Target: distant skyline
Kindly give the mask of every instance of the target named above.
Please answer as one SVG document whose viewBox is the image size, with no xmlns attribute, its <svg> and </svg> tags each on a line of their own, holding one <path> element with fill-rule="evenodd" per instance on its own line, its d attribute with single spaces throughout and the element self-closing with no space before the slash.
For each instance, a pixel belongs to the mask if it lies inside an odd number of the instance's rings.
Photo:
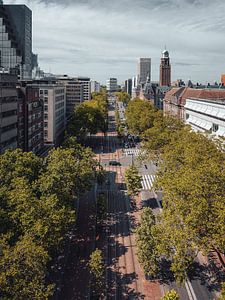
<svg viewBox="0 0 225 300">
<path fill-rule="evenodd" d="M 137 73 L 137 63 L 139 57 L 152 57 L 152 81 L 159 81 L 159 69 L 161 53 L 164 49 L 164 44 L 170 53 L 172 69 L 172 81 L 181 78 L 185 81 L 189 79 L 203 83 L 219 81 L 221 73 L 225 73 L 225 41 L 224 37 L 225 27 L 225 0 L 126 0 L 116 0 L 112 1 L 104 0 L 23 0 L 5 0 L 3 4 L 26 4 L 33 12 L 33 51 L 39 55 L 39 65 L 46 72 L 50 71 L 57 74 L 88 76 L 105 84 L 107 77 L 117 77 L 120 84 Z"/>
</svg>

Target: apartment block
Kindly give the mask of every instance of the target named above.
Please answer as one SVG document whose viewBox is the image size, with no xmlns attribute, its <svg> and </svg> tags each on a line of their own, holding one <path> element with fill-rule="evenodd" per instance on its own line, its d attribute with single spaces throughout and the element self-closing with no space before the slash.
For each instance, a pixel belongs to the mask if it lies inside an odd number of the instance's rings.
<svg viewBox="0 0 225 300">
<path fill-rule="evenodd" d="M 119 89 L 118 88 L 117 78 L 109 78 L 106 83 L 107 91 L 110 92 L 115 92 Z"/>
</svg>

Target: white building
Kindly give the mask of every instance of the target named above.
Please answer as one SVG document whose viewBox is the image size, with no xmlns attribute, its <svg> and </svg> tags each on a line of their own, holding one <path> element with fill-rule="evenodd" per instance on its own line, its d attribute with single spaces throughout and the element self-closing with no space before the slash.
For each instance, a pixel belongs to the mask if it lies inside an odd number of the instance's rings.
<svg viewBox="0 0 225 300">
<path fill-rule="evenodd" d="M 109 78 L 106 82 L 107 91 L 112 92 L 116 92 L 118 89 L 117 78 Z"/>
<path fill-rule="evenodd" d="M 138 64 L 138 83 L 141 84 L 145 84 L 147 82 L 147 78 L 151 83 L 151 58 L 140 58 Z"/>
<path fill-rule="evenodd" d="M 138 76 L 134 76 L 133 78 L 132 76 L 132 85 L 131 98 L 133 99 L 139 96 L 138 80 Z"/>
<path fill-rule="evenodd" d="M 225 99 L 209 100 L 203 99 L 187 98 L 185 106 L 184 105 L 185 111 L 185 123 L 190 124 L 193 130 L 203 132 L 208 132 L 212 135 L 216 137 L 225 137 Z"/>
<path fill-rule="evenodd" d="M 77 77 L 77 80 L 82 84 L 83 90 L 83 100 L 86 101 L 91 100 L 91 87 L 90 78 L 86 77 Z"/>
<path fill-rule="evenodd" d="M 91 87 L 91 93 L 95 92 L 99 93 L 100 91 L 100 83 L 96 81 L 92 80 L 90 83 Z"/>
<path fill-rule="evenodd" d="M 66 124 L 66 104 L 65 87 L 61 84 L 56 84 L 51 83 L 47 84 L 38 84 L 39 90 L 40 98 L 43 99 L 44 105 L 44 144 L 52 144 L 57 145 L 61 142 L 65 128 Z"/>
</svg>

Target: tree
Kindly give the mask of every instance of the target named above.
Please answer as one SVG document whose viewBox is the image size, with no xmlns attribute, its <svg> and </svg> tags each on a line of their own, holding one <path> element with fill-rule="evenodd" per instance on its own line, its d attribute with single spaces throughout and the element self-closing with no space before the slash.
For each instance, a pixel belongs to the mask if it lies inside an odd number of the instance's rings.
<svg viewBox="0 0 225 300">
<path fill-rule="evenodd" d="M 173 289 L 169 291 L 168 291 L 164 297 L 160 299 L 163 300 L 179 300 L 180 298 L 178 293 Z"/>
<path fill-rule="evenodd" d="M 161 222 L 155 226 L 158 228 L 160 250 L 162 255 L 172 258 L 172 262 L 171 269 L 174 273 L 176 278 L 181 282 L 185 279 L 187 271 L 193 262 L 198 252 L 202 251 L 206 253 L 212 249 L 223 252 L 225 248 L 225 237 L 219 233 L 225 231 L 225 199 L 224 195 L 225 167 L 224 153 L 219 150 L 214 142 L 209 140 L 203 135 L 185 129 L 176 131 L 173 136 L 170 143 L 163 148 L 162 161 L 163 162 L 160 166 L 156 182 L 157 187 L 163 189 L 163 211 Z"/>
<path fill-rule="evenodd" d="M 69 124 L 68 131 L 70 135 L 74 135 L 82 139 L 83 138 L 89 133 L 91 134 L 95 134 L 99 131 L 106 132 L 107 128 L 107 122 L 102 111 L 94 105 L 92 105 L 90 100 L 90 102 L 80 104 L 76 109 L 74 114 Z"/>
<path fill-rule="evenodd" d="M 184 127 L 184 123 L 181 121 L 173 117 L 169 116 L 163 116 L 161 112 L 157 112 L 155 115 L 155 120 L 154 118 L 153 126 L 145 131 L 142 136 L 144 141 L 143 146 L 146 152 L 152 157 L 156 160 L 158 160 L 160 155 L 163 151 L 164 147 L 170 143 L 172 138 L 174 134 L 176 134 L 178 130 L 182 130 Z"/>
<path fill-rule="evenodd" d="M 153 126 L 153 124 L 156 114 L 156 110 L 150 102 L 143 100 L 137 98 L 129 102 L 129 103 L 125 112 L 127 124 L 130 132 L 133 134 L 138 135 L 142 134 L 144 131 Z"/>
<path fill-rule="evenodd" d="M 125 171 L 125 179 L 129 195 L 134 196 L 138 195 L 142 187 L 141 181 L 141 177 L 138 173 L 138 171 L 137 167 L 133 165 Z"/>
<path fill-rule="evenodd" d="M 131 98 L 129 94 L 125 92 L 115 92 L 115 96 L 117 97 L 119 102 L 122 102 L 126 105 L 129 103 L 130 99 Z"/>
<path fill-rule="evenodd" d="M 46 161 L 47 165 L 46 170 L 40 177 L 38 183 L 40 192 L 45 195 L 50 195 L 55 194 L 62 203 L 73 206 L 75 198 L 85 191 L 89 189 L 91 185 L 91 182 L 94 178 L 95 174 L 95 170 L 97 163 L 93 158 L 93 154 L 89 149 L 85 149 L 82 154 L 78 151 L 82 149 L 70 148 L 62 149 L 64 148 L 58 148 L 50 151 Z"/>
<path fill-rule="evenodd" d="M 0 181 L 2 186 L 5 185 L 9 188 L 12 180 L 13 179 L 17 177 L 26 177 L 29 181 L 30 183 L 38 178 L 39 175 L 42 169 L 42 159 L 38 157 L 34 154 L 31 152 L 24 152 L 23 153 L 21 149 L 18 149 L 14 150 L 8 150 L 3 153 L 5 154 L 0 155 Z"/>
<path fill-rule="evenodd" d="M 89 264 L 90 273 L 92 277 L 91 278 L 91 284 L 93 293 L 95 296 L 100 295 L 103 293 L 104 289 L 104 275 L 105 269 L 104 271 L 103 256 L 102 251 L 98 249 L 96 249 L 91 255 L 90 257 Z"/>
<path fill-rule="evenodd" d="M 148 208 L 143 208 L 141 216 L 140 224 L 137 227 L 135 231 L 135 235 L 137 248 L 137 253 L 138 259 L 143 268 L 146 275 L 155 276 L 156 276 L 159 269 L 159 265 L 160 257 L 157 250 L 157 246 L 156 241 L 154 236 L 154 232 L 155 218 L 152 212 L 151 208 L 147 207 Z"/>
<path fill-rule="evenodd" d="M 37 300 L 48 299 L 52 295 L 53 289 L 53 285 L 46 285 L 45 281 L 46 265 L 49 259 L 47 252 L 42 247 L 35 244 L 29 236 L 24 236 L 11 248 L 5 239 L 1 239 L 0 246 L 0 299 L 26 299 L 30 300 L 37 299 Z"/>
</svg>

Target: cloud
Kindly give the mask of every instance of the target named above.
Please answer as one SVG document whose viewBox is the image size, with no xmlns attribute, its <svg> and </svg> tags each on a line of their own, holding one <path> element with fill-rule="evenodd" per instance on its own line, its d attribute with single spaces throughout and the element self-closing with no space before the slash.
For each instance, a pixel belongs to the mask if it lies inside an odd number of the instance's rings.
<svg viewBox="0 0 225 300">
<path fill-rule="evenodd" d="M 136 73 L 138 57 L 145 56 L 152 57 L 152 76 L 154 80 L 158 80 L 161 51 L 166 44 L 171 56 L 173 79 L 180 78 L 186 79 L 190 78 L 194 81 L 213 81 L 219 78 L 221 73 L 224 73 L 225 67 L 224 51 L 225 45 L 224 35 L 225 25 L 225 0 L 165 0 L 113 0 L 24 0 L 25 4 L 33 10 L 33 51 L 38 53 L 41 66 L 47 70 L 51 68 L 52 72 L 74 75 L 86 75 L 103 82 L 110 76 L 117 76 L 121 82 Z M 21 0 L 5 0 L 4 3 L 21 3 Z"/>
</svg>

